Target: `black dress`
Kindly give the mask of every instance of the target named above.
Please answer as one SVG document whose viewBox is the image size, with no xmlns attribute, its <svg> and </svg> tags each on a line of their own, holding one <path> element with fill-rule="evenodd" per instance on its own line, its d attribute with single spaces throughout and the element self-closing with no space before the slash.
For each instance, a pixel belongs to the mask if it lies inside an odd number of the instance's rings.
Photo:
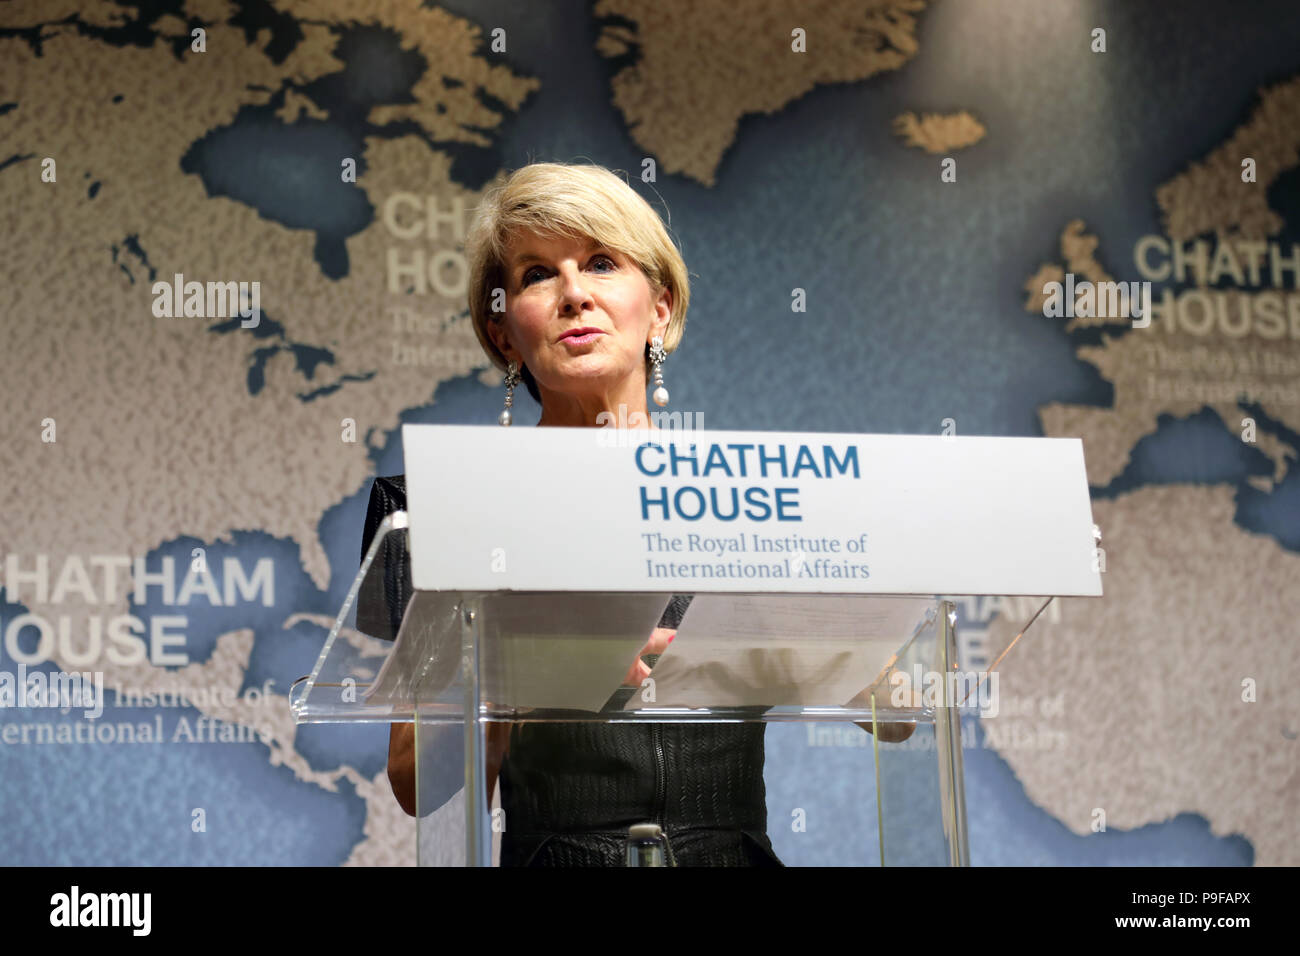
<svg viewBox="0 0 1300 956">
<path fill-rule="evenodd" d="M 676 865 L 781 866 L 766 834 L 763 723 L 609 723 L 585 722 L 516 722 L 500 771 L 501 801 L 505 822 L 501 848 L 501 866 L 625 866 L 625 838 L 631 824 L 654 822 L 663 828 Z M 412 589 L 404 542 L 392 535 L 386 547 L 387 572 L 383 596 L 363 594 L 358 606 L 358 628 L 378 636 L 394 634 Z M 372 487 L 363 540 L 363 556 L 383 516 L 405 507 L 404 476 L 378 477 Z M 677 628 L 691 598 L 680 594 L 670 602 L 659 625 Z M 615 696 L 608 707 L 621 707 L 626 697 Z"/>
</svg>

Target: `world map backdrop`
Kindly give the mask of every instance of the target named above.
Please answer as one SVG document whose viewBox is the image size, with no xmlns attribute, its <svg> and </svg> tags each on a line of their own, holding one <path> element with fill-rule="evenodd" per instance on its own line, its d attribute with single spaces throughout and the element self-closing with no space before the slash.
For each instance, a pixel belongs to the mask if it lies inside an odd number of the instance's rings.
<svg viewBox="0 0 1300 956">
<path fill-rule="evenodd" d="M 0 862 L 15 864 L 373 864 L 414 862 L 413 828 L 386 779 L 387 728 L 293 724 L 288 684 L 309 672 L 356 568 L 371 478 L 401 472 L 402 422 L 494 424 L 505 393 L 467 321 L 462 238 L 477 199 L 493 180 L 530 161 L 593 162 L 619 170 L 665 217 L 691 271 L 692 301 L 682 345 L 663 366 L 673 406 L 721 429 L 1082 437 L 1104 563 L 1105 598 L 1058 601 L 1002 665 L 1002 713 L 967 725 L 966 788 L 974 864 L 1295 864 L 1300 862 L 1300 633 L 1300 29 L 1294 3 L 887 0 L 719 3 L 672 0 L 417 3 L 412 0 L 12 0 L 0 5 L 0 275 L 4 276 L 0 513 L 0 671 L 103 671 L 104 713 L 19 706 L 0 689 Z M 767 729 L 768 830 L 787 863 L 839 860 L 843 820 L 871 823 L 852 771 L 869 752 L 865 733 L 776 724 Z M 1051 282 L 1151 282 L 1150 324 L 1052 308 Z M 1033 611 L 1025 599 L 961 599 L 959 627 L 968 664 L 1007 642 Z M 245 314 L 195 315 L 180 292 L 187 281 L 228 283 Z M 538 408 L 519 392 L 515 427 L 536 424 Z M 792 807 L 806 811 L 806 832 L 788 827 Z"/>
</svg>

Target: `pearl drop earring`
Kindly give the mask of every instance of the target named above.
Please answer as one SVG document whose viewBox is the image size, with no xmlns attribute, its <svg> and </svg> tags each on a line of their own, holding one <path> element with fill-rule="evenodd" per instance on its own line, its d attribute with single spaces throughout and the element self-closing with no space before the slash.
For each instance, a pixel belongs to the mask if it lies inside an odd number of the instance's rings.
<svg viewBox="0 0 1300 956">
<path fill-rule="evenodd" d="M 666 358 L 666 353 L 663 347 L 663 340 L 661 336 L 655 336 L 650 347 L 650 357 L 653 364 L 653 383 L 656 387 L 652 395 L 653 401 L 661 407 L 666 405 L 669 400 L 669 394 L 664 385 L 664 380 L 662 370 L 662 365 Z"/>
<path fill-rule="evenodd" d="M 512 360 L 509 363 L 505 383 L 507 387 L 507 392 L 505 400 L 505 406 L 498 419 L 500 425 L 509 427 L 512 423 L 512 414 L 510 410 L 513 403 L 513 392 L 515 387 L 521 380 L 518 363 Z"/>
</svg>

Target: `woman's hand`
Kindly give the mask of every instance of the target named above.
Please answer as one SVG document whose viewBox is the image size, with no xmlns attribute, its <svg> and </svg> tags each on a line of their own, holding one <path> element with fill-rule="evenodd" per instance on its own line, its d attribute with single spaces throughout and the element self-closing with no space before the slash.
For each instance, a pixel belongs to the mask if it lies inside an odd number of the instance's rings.
<svg viewBox="0 0 1300 956">
<path fill-rule="evenodd" d="M 646 656 L 663 654 L 675 636 L 675 629 L 656 627 L 652 632 L 649 640 L 638 653 L 637 658 L 629 669 L 623 680 L 623 686 L 640 687 L 644 679 L 650 675 L 652 669 L 641 659 Z"/>
<path fill-rule="evenodd" d="M 916 724 L 901 722 L 880 722 L 878 729 L 873 727 L 872 721 L 854 723 L 869 733 L 874 733 L 881 742 L 893 743 L 905 741 L 915 732 Z M 846 706 L 867 709 L 871 708 L 871 692 L 872 688 L 868 688 L 852 699 Z M 892 693 L 888 685 L 875 684 L 877 706 L 891 699 Z M 910 691 L 914 706 L 920 706 L 920 694 L 914 691 Z"/>
<path fill-rule="evenodd" d="M 415 746 L 414 724 L 410 722 L 390 724 L 390 746 L 387 764 L 387 772 L 393 792 L 400 806 L 410 816 L 416 816 Z"/>
<path fill-rule="evenodd" d="M 882 742 L 892 743 L 905 741 L 914 733 L 916 725 L 912 723 L 881 723 L 876 737 Z M 869 733 L 873 733 L 873 726 L 871 722 L 854 722 Z"/>
<path fill-rule="evenodd" d="M 413 721 L 390 724 L 390 746 L 387 767 L 387 772 L 393 792 L 399 804 L 408 815 L 415 816 L 417 811 L 416 779 L 415 728 Z M 489 805 L 503 759 L 508 753 L 512 723 L 507 721 L 485 721 L 485 772 Z"/>
</svg>

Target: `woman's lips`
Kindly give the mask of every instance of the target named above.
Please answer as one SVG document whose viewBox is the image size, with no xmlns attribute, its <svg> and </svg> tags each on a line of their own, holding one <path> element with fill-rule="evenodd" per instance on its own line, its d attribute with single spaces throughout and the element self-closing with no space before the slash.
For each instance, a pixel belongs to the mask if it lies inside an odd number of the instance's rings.
<svg viewBox="0 0 1300 956">
<path fill-rule="evenodd" d="M 574 346 L 584 345 L 595 341 L 603 333 L 595 331 L 580 334 L 570 335 L 565 337 L 560 340 L 563 344 Z"/>
</svg>

